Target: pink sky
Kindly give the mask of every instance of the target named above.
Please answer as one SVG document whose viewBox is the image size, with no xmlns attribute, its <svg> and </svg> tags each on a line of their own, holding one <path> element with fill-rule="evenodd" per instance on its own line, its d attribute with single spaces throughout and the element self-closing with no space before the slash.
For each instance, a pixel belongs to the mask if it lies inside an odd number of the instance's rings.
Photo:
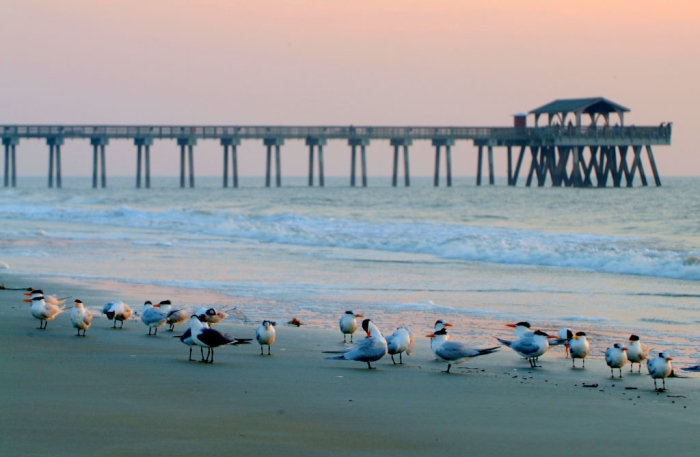
<svg viewBox="0 0 700 457">
<path fill-rule="evenodd" d="M 700 1 L 535 1 L 285 0 L 230 1 L 226 0 L 1 0 L 0 50 L 4 59 L 0 72 L 0 124 L 29 123 L 131 124 L 442 125 L 510 126 L 512 113 L 530 110 L 557 98 L 603 96 L 630 108 L 625 123 L 645 126 L 674 121 L 673 146 L 654 149 L 661 176 L 700 175 L 700 155 L 695 153 L 696 126 L 700 124 Z M 36 141 L 24 141 L 18 148 L 18 176 L 45 175 L 48 147 Z M 63 175 L 88 175 L 93 164 L 88 142 L 67 142 L 63 154 Z M 134 146 L 123 141 L 108 145 L 108 174 L 133 176 L 135 168 Z M 175 175 L 178 171 L 178 147 L 164 140 L 153 147 L 153 175 Z M 221 151 L 216 141 L 197 145 L 195 169 L 198 175 L 221 175 Z M 308 164 L 303 142 L 290 142 L 283 147 L 283 175 L 304 175 Z M 263 175 L 263 145 L 249 140 L 239 150 L 241 175 Z M 326 147 L 326 175 L 348 176 L 349 147 L 336 140 Z M 369 149 L 370 175 L 390 175 L 392 151 L 386 142 L 374 142 Z M 474 175 L 477 149 L 463 141 L 454 148 L 454 175 Z M 434 159 L 427 141 L 412 148 L 412 174 L 432 175 Z M 503 150 L 497 150 L 497 174 L 505 175 Z"/>
</svg>

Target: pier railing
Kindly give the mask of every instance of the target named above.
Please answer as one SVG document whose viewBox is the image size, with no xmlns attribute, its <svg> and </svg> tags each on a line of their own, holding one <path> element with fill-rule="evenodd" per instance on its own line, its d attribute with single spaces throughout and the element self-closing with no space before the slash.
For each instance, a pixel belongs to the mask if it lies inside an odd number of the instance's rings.
<svg viewBox="0 0 700 457">
<path fill-rule="evenodd" d="M 372 140 L 390 140 L 396 138 L 423 140 L 446 138 L 457 140 L 475 140 L 483 142 L 514 143 L 531 143 L 556 144 L 573 140 L 577 142 L 592 140 L 642 140 L 665 144 L 670 143 L 671 124 L 663 124 L 657 127 L 641 126 L 593 126 L 575 127 L 558 126 L 536 127 L 484 127 L 378 126 L 128 126 L 106 125 L 6 125 L 0 127 L 0 135 L 4 137 L 34 138 L 59 137 L 70 139 L 105 137 L 111 139 L 131 139 L 141 137 L 157 139 L 176 139 L 186 137 L 198 139 L 217 139 L 229 137 L 244 139 L 263 139 L 273 137 L 288 139 L 302 139 L 310 137 L 337 139 L 365 138 Z"/>
</svg>

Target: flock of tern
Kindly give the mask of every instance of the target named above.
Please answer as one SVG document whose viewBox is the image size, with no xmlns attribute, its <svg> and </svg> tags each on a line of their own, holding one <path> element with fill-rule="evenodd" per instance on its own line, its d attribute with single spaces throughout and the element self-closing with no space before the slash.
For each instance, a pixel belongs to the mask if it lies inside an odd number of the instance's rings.
<svg viewBox="0 0 700 457">
<path fill-rule="evenodd" d="M 222 321 L 229 315 L 213 308 L 201 307 L 193 311 L 182 309 L 173 309 L 169 299 L 155 304 L 146 300 L 140 318 L 149 330 L 148 335 L 157 335 L 158 328 L 168 324 L 171 332 L 176 325 L 188 322 L 190 326 L 183 335 L 176 336 L 189 348 L 189 360 L 192 361 L 192 348 L 199 345 L 202 362 L 214 363 L 214 348 L 226 345 L 249 344 L 252 338 L 236 338 L 214 329 L 212 325 Z M 358 329 L 357 319 L 365 316 L 348 310 L 339 319 L 339 327 L 346 343 L 346 336 L 350 335 L 351 348 L 343 351 L 323 351 L 337 354 L 327 360 L 347 360 L 365 362 L 369 369 L 374 369 L 371 364 L 388 354 L 396 365 L 394 355 L 399 355 L 399 364 L 403 363 L 402 354 L 410 355 L 415 347 L 416 336 L 407 325 L 401 326 L 392 334 L 385 338 L 378 327 L 369 319 L 364 319 L 359 327 L 366 333 L 366 338 L 353 342 L 353 335 Z M 538 360 L 551 346 L 564 345 L 566 357 L 572 358 L 572 368 L 576 368 L 576 360 L 580 359 L 584 369 L 586 357 L 590 354 L 590 344 L 584 332 L 574 332 L 568 328 L 561 329 L 555 337 L 539 330 L 531 331 L 528 321 L 506 325 L 514 329 L 514 340 L 497 338 L 498 342 L 511 349 L 529 362 L 531 368 L 539 367 Z M 629 361 L 631 373 L 634 363 L 638 364 L 637 373 L 641 372 L 641 363 L 646 361 L 647 369 L 654 382 L 655 390 L 665 390 L 665 379 L 673 374 L 672 357 L 661 351 L 657 357 L 648 358 L 650 349 L 635 335 L 631 335 L 627 346 L 617 343 L 605 351 L 605 360 L 614 378 L 614 369 L 618 369 L 618 375 L 622 378 L 622 369 Z M 501 346 L 475 348 L 466 343 L 450 340 L 447 328 L 453 325 L 439 318 L 435 323 L 433 332 L 426 335 L 430 340 L 431 349 L 436 359 L 447 363 L 446 373 L 450 373 L 452 365 L 461 364 L 475 357 L 491 354 L 499 350 Z M 40 321 L 39 329 L 43 329 L 65 309 L 64 301 L 52 296 L 45 296 L 42 290 L 33 290 L 24 294 L 31 297 L 23 301 L 31 303 L 31 314 Z M 71 315 L 72 326 L 77 330 L 77 336 L 84 336 L 94 317 L 80 300 L 75 300 Z M 101 312 L 116 325 L 117 321 L 121 321 L 120 329 L 133 314 L 131 307 L 120 301 L 106 303 Z M 256 331 L 255 338 L 264 356 L 263 346 L 267 346 L 267 355 L 271 355 L 271 346 L 276 340 L 275 322 L 264 320 Z M 683 368 L 688 371 L 700 371 L 700 366 Z M 662 380 L 662 389 L 657 388 L 657 380 Z"/>
</svg>

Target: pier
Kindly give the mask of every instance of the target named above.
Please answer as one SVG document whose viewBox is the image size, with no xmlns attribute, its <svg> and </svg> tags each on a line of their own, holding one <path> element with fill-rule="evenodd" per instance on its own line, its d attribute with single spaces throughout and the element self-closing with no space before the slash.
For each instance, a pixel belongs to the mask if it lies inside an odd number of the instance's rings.
<svg viewBox="0 0 700 457">
<path fill-rule="evenodd" d="M 625 126 L 624 115 L 629 109 L 601 97 L 557 100 L 524 114 L 514 115 L 513 127 L 404 126 L 234 126 L 0 125 L 0 135 L 4 149 L 4 187 L 17 187 L 16 149 L 22 140 L 44 140 L 49 148 L 48 187 L 61 187 L 61 147 L 66 139 L 87 139 L 93 147 L 93 188 L 107 187 L 106 148 L 112 141 L 125 140 L 133 142 L 137 153 L 136 188 L 151 188 L 150 147 L 156 141 L 173 140 L 180 148 L 180 187 L 195 187 L 194 154 L 198 141 L 218 140 L 223 148 L 223 187 L 238 187 L 237 147 L 244 141 L 261 141 L 266 150 L 265 185 L 271 187 L 273 156 L 275 165 L 275 187 L 282 186 L 282 146 L 289 141 L 304 141 L 309 148 L 308 186 L 315 186 L 314 171 L 318 171 L 318 186 L 324 186 L 324 148 L 328 141 L 344 141 L 351 149 L 349 186 L 357 186 L 357 147 L 361 155 L 361 186 L 367 187 L 367 148 L 374 143 L 388 141 L 394 152 L 391 186 L 399 186 L 399 174 L 402 167 L 404 186 L 410 186 L 410 147 L 417 141 L 430 141 L 435 150 L 434 186 L 440 186 L 441 152 L 445 154 L 445 186 L 452 187 L 452 150 L 460 143 L 471 141 L 477 149 L 476 185 L 481 185 L 485 151 L 487 155 L 489 185 L 495 185 L 494 149 L 498 148 L 507 154 L 507 182 L 509 186 L 517 186 L 521 173 L 526 171 L 525 186 L 608 187 L 632 187 L 637 175 L 643 187 L 649 185 L 641 158 L 646 154 L 655 185 L 660 186 L 661 182 L 651 146 L 671 144 L 672 123 L 663 123 L 657 126 Z M 527 126 L 528 114 L 533 118 L 534 126 Z M 547 121 L 540 126 L 540 119 L 544 115 Z M 229 180 L 229 158 L 232 166 Z"/>
</svg>

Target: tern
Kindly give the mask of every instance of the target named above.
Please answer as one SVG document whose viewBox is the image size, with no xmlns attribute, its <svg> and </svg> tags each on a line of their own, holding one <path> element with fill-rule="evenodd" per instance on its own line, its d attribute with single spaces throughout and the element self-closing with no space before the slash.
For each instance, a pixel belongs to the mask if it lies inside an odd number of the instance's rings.
<svg viewBox="0 0 700 457">
<path fill-rule="evenodd" d="M 531 367 L 539 367 L 537 364 L 538 358 L 548 350 L 549 344 L 548 340 L 556 337 L 547 334 L 537 329 L 535 332 L 526 331 L 521 333 L 522 336 L 518 339 L 514 341 L 510 341 L 497 338 L 498 341 L 510 348 L 523 357 L 527 359 Z M 516 326 L 516 333 L 518 328 Z"/>
<path fill-rule="evenodd" d="M 565 358 L 569 358 L 570 346 L 570 340 L 574 337 L 574 332 L 569 328 L 561 328 L 557 334 L 557 338 L 553 341 L 550 341 L 550 346 L 559 345 L 564 345 L 565 349 Z"/>
<path fill-rule="evenodd" d="M 233 345 L 237 344 L 237 339 L 209 327 L 207 323 L 202 321 L 202 319 L 206 320 L 206 314 L 204 318 L 201 316 L 192 315 L 189 320 L 190 326 L 190 337 L 194 345 L 209 349 L 209 353 L 203 361 L 209 363 L 213 363 L 214 359 L 214 349 L 220 346 L 227 345 Z"/>
<path fill-rule="evenodd" d="M 174 331 L 174 326 L 186 322 L 189 318 L 190 314 L 187 310 L 181 309 L 172 310 L 172 304 L 170 300 L 164 300 L 159 303 L 161 311 L 162 312 L 167 314 L 166 324 L 170 325 L 169 331 Z"/>
<path fill-rule="evenodd" d="M 522 321 L 515 324 L 504 324 L 507 326 L 515 329 L 514 335 L 518 338 L 520 338 L 525 335 L 531 335 L 534 333 L 530 329 L 531 327 L 530 322 Z"/>
<path fill-rule="evenodd" d="M 221 312 L 212 307 L 199 307 L 195 312 L 196 315 L 200 315 L 205 314 L 207 322 L 211 325 L 216 324 L 222 321 L 228 317 L 228 314 L 224 312 Z"/>
<path fill-rule="evenodd" d="M 361 314 L 355 313 L 351 310 L 347 310 L 342 316 L 339 321 L 339 325 L 340 329 L 344 336 L 344 343 L 346 343 L 346 335 L 350 334 L 351 338 L 351 343 L 353 343 L 353 334 L 357 329 L 357 323 L 356 318 L 360 318 L 365 317 Z"/>
<path fill-rule="evenodd" d="M 585 359 L 590 350 L 590 345 L 586 337 L 585 332 L 577 332 L 575 335 L 568 329 L 567 337 L 569 341 L 569 351 L 572 361 L 572 368 L 575 368 L 575 361 L 577 358 L 582 360 L 583 368 L 585 368 Z"/>
<path fill-rule="evenodd" d="M 425 336 L 433 340 L 432 347 L 435 357 L 439 360 L 448 363 L 447 370 L 443 371 L 449 374 L 452 364 L 461 364 L 474 357 L 490 354 L 498 350 L 501 346 L 481 349 L 471 347 L 465 343 L 452 341 L 447 340 L 447 330 L 445 327 L 431 334 Z"/>
<path fill-rule="evenodd" d="M 64 311 L 64 307 L 47 303 L 43 295 L 39 295 L 33 294 L 31 299 L 25 299 L 22 301 L 31 303 L 30 309 L 32 316 L 40 320 L 40 327 L 37 329 L 46 329 L 48 322 L 52 320 L 62 312 Z"/>
<path fill-rule="evenodd" d="M 276 337 L 276 332 L 274 328 L 276 323 L 268 320 L 264 320 L 261 325 L 257 328 L 256 333 L 256 339 L 260 346 L 261 351 L 261 355 L 263 355 L 263 345 L 268 345 L 268 351 L 267 355 L 271 355 L 271 346 L 274 342 Z"/>
<path fill-rule="evenodd" d="M 393 334 L 386 337 L 388 353 L 391 355 L 392 361 L 395 365 L 394 355 L 398 354 L 400 358 L 399 364 L 402 364 L 402 353 L 405 352 L 408 356 L 412 353 L 415 346 L 415 336 L 408 326 L 405 323 L 403 326 L 398 328 Z"/>
<path fill-rule="evenodd" d="M 133 312 L 132 308 L 128 305 L 120 301 L 113 301 L 115 302 L 110 302 L 104 305 L 102 312 L 110 320 L 115 320 L 112 328 L 116 328 L 116 322 L 120 320 L 121 324 L 120 329 L 123 328 L 124 321 L 129 319 Z"/>
<path fill-rule="evenodd" d="M 630 363 L 630 372 L 634 371 L 633 370 L 633 364 L 637 363 L 639 366 L 638 373 L 641 372 L 641 363 L 648 358 L 649 348 L 645 344 L 640 341 L 639 336 L 635 335 L 631 335 L 629 339 L 629 343 L 627 351 L 627 356 Z"/>
<path fill-rule="evenodd" d="M 665 391 L 665 378 L 670 376 L 673 370 L 671 362 L 673 359 L 665 353 L 661 352 L 658 357 L 647 360 L 647 370 L 654 380 L 654 385 L 656 390 Z M 663 385 L 662 389 L 658 389 L 656 379 L 662 379 Z"/>
<path fill-rule="evenodd" d="M 610 367 L 611 371 L 611 377 L 615 378 L 613 370 L 615 368 L 619 369 L 619 377 L 622 378 L 621 369 L 627 362 L 628 358 L 626 352 L 627 348 L 617 342 L 612 348 L 608 348 L 605 353 L 605 358 L 606 364 Z"/>
<path fill-rule="evenodd" d="M 151 336 L 151 329 L 156 328 L 152 336 L 156 336 L 158 328 L 166 324 L 167 317 L 167 313 L 162 312 L 159 308 L 161 304 L 153 304 L 149 301 L 144 302 L 144 309 L 141 315 L 141 319 L 143 323 L 149 327 L 149 331 L 148 335 Z"/>
<path fill-rule="evenodd" d="M 442 319 L 437 319 L 434 325 L 434 333 L 439 331 L 446 327 L 453 327 L 453 324 L 447 322 Z M 435 339 L 431 337 L 430 342 L 431 348 L 434 352 Z M 445 337 L 446 340 L 449 340 L 450 337 L 449 334 L 446 334 Z M 438 360 L 437 357 L 436 360 Z"/>
<path fill-rule="evenodd" d="M 336 357 L 330 357 L 325 360 L 351 360 L 355 361 L 366 362 L 369 369 L 374 369 L 377 367 L 372 367 L 370 363 L 380 359 L 387 354 L 387 343 L 377 326 L 373 324 L 369 318 L 362 321 L 362 328 L 366 333 L 367 337 L 359 341 L 349 350 Z M 332 353 L 336 351 L 328 351 L 324 353 Z"/>
<path fill-rule="evenodd" d="M 74 300 L 74 307 L 71 313 L 71 318 L 72 326 L 77 329 L 77 336 L 81 336 L 85 337 L 85 332 L 90 326 L 93 319 L 93 315 L 89 310 L 85 308 L 81 300 Z M 81 329 L 83 332 L 82 336 L 80 333 Z"/>
<path fill-rule="evenodd" d="M 29 296 L 30 298 L 34 296 L 38 296 L 40 295 L 44 297 L 46 303 L 54 306 L 63 307 L 64 301 L 65 303 L 65 299 L 58 299 L 53 295 L 48 296 L 44 294 L 42 290 L 38 289 L 34 289 L 24 293 L 25 296 Z"/>
</svg>

